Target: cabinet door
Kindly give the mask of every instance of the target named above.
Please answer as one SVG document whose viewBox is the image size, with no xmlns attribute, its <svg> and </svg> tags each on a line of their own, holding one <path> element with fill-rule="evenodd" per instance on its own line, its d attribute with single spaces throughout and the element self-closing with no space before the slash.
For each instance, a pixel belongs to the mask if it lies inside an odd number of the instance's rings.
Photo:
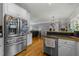
<svg viewBox="0 0 79 59">
<path fill-rule="evenodd" d="M 23 49 L 25 49 L 27 45 L 26 42 L 26 40 L 24 40 L 23 45 Z"/>
<path fill-rule="evenodd" d="M 27 45 L 30 46 L 28 45 L 32 44 L 32 34 L 27 34 Z"/>
<path fill-rule="evenodd" d="M 78 57 L 79 55 L 79 42 L 77 42 L 77 47 L 76 45 L 77 49 L 77 53 L 76 51 Z"/>
<path fill-rule="evenodd" d="M 22 47 L 23 45 L 24 44 L 20 43 L 16 45 L 17 47 L 16 49 L 18 54 L 20 52 L 22 51 Z"/>
<path fill-rule="evenodd" d="M 63 56 L 75 56 L 76 54 L 75 42 L 76 43 L 75 41 L 66 40 L 62 39 L 64 40 L 61 39 L 58 46 L 58 52 L 59 50 L 58 55 Z"/>
<path fill-rule="evenodd" d="M 70 48 L 69 52 L 70 51 L 69 53 L 71 53 L 68 55 L 72 56 L 76 56 L 77 55 L 76 52 L 76 41 L 71 41 L 69 39 L 67 44 L 68 48 Z"/>
<path fill-rule="evenodd" d="M 4 42 L 3 38 L 0 38 L 0 55 L 1 57 L 4 53 L 4 43 L 3 40 Z"/>
<path fill-rule="evenodd" d="M 66 48 L 63 44 L 62 46 L 58 46 L 58 55 L 61 56 L 66 56 L 68 52 L 67 51 L 67 46 Z"/>
</svg>

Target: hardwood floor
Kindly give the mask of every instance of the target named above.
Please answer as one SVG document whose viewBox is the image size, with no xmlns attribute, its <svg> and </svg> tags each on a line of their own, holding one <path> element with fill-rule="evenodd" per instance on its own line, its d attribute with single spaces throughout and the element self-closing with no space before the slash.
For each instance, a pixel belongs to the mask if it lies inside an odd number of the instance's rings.
<svg viewBox="0 0 79 59">
<path fill-rule="evenodd" d="M 31 45 L 26 48 L 25 49 L 25 50 L 15 56 L 47 56 L 47 55 L 43 53 L 43 39 L 38 37 L 36 37 L 34 38 L 33 39 L 32 45 Z"/>
</svg>

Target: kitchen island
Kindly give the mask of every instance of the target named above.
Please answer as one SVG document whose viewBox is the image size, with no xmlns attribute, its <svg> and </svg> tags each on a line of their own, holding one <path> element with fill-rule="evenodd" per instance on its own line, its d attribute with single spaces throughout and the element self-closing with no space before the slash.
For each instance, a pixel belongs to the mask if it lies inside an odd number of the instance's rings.
<svg viewBox="0 0 79 59">
<path fill-rule="evenodd" d="M 79 38 L 71 35 L 68 33 L 68 35 L 64 35 L 60 34 L 59 36 L 59 34 L 55 34 L 49 35 L 44 36 L 44 53 L 47 53 L 48 55 L 55 56 L 79 56 Z"/>
</svg>

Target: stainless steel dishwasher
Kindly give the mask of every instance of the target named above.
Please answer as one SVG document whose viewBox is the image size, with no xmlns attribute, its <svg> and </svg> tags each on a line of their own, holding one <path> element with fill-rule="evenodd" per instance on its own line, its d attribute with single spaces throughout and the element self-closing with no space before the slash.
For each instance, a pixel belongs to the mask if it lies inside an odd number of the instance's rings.
<svg viewBox="0 0 79 59">
<path fill-rule="evenodd" d="M 50 36 L 44 36 L 44 53 L 45 53 L 50 56 L 58 56 L 58 38 Z"/>
</svg>

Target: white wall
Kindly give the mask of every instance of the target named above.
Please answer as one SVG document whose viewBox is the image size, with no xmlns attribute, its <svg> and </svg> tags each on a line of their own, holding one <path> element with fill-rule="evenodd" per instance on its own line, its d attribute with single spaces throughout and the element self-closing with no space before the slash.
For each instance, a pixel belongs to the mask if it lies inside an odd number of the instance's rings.
<svg viewBox="0 0 79 59">
<path fill-rule="evenodd" d="M 73 15 L 70 15 L 69 19 L 71 19 L 78 15 L 79 13 L 79 7 L 77 7 L 72 14 Z"/>
<path fill-rule="evenodd" d="M 66 27 L 67 25 L 68 31 L 71 31 L 70 28 L 69 24 L 70 26 L 70 21 L 72 24 L 71 20 L 75 17 L 79 15 L 79 7 L 77 7 L 70 16 L 69 18 L 65 19 L 58 19 L 60 22 L 61 27 Z M 41 24 L 37 24 L 31 25 L 31 26 L 33 30 L 40 30 L 38 29 L 45 30 L 49 30 L 50 23 L 39 23 Z M 56 29 L 58 29 L 57 26 Z M 77 20 L 78 20 L 78 19 L 77 18 Z M 73 27 L 74 27 L 74 26 L 73 25 Z"/>
<path fill-rule="evenodd" d="M 31 25 L 33 31 L 34 30 L 40 30 L 41 29 L 43 31 L 48 31 L 51 25 L 51 22 L 46 22 L 48 23 L 43 23 L 35 24 Z M 55 27 L 55 31 L 61 31 L 59 29 L 63 27 L 67 27 L 66 26 L 68 27 L 69 25 L 69 21 L 68 20 L 58 19 L 59 21 L 55 22 L 55 26 L 53 27 Z M 60 26 L 59 28 L 59 23 L 60 21 Z"/>
<path fill-rule="evenodd" d="M 18 17 L 26 19 L 28 18 L 28 14 L 26 10 L 15 4 L 9 3 L 5 3 L 4 6 L 4 13 L 10 15 L 17 17 Z"/>
<path fill-rule="evenodd" d="M 40 24 L 36 24 L 32 25 L 32 30 L 45 30 L 43 31 L 48 30 L 48 28 L 50 24 L 48 23 L 42 23 Z"/>
</svg>

